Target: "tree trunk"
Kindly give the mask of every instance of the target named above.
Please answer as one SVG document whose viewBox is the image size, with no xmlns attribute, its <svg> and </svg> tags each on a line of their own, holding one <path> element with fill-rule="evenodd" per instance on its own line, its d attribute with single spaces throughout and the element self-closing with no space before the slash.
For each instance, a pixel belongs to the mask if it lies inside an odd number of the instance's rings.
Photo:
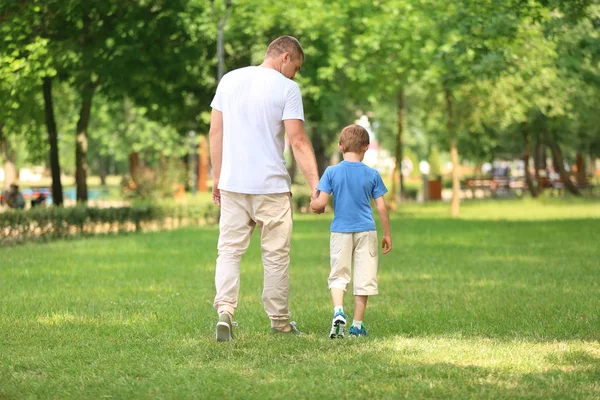
<svg viewBox="0 0 600 400">
<path fill-rule="evenodd" d="M 460 200 L 459 161 L 458 152 L 456 143 L 452 96 L 451 91 L 446 84 L 444 88 L 447 107 L 449 140 L 450 142 L 450 148 L 452 167 L 452 188 L 451 213 L 452 217 L 458 217 L 460 209 Z"/>
<path fill-rule="evenodd" d="M 583 156 L 581 152 L 577 152 L 576 157 L 577 174 L 576 177 L 578 187 L 582 188 L 586 186 L 587 183 L 586 168 L 585 162 Z"/>
<path fill-rule="evenodd" d="M 575 195 L 580 196 L 581 194 L 575 184 L 572 182 L 568 173 L 564 167 L 564 161 L 563 157 L 562 152 L 552 133 L 545 131 L 546 135 L 550 149 L 553 155 L 553 158 L 555 162 L 555 168 L 557 168 L 559 172 L 560 176 L 564 183 L 566 189 L 571 193 Z"/>
<path fill-rule="evenodd" d="M 204 192 L 208 191 L 208 186 L 207 182 L 208 178 L 209 162 L 209 152 L 208 143 L 206 135 L 201 135 L 200 138 L 199 150 L 198 171 L 198 181 L 197 186 L 199 191 Z"/>
<path fill-rule="evenodd" d="M 53 106 L 52 89 L 52 79 L 46 76 L 43 80 L 43 91 L 45 115 L 45 121 L 47 129 L 50 152 L 49 156 L 52 179 L 52 202 L 55 206 L 59 206 L 63 205 L 63 191 L 61 179 L 61 172 L 59 154 L 58 137 Z"/>
<path fill-rule="evenodd" d="M 312 130 L 313 133 L 312 138 L 312 142 L 317 164 L 319 176 L 322 176 L 325 170 L 329 165 L 330 160 L 326 153 L 326 146 L 323 140 L 323 136 L 321 135 L 315 134 L 316 130 L 319 128 L 315 125 Z"/>
<path fill-rule="evenodd" d="M 100 155 L 98 159 L 98 170 L 101 183 L 101 186 L 106 186 L 107 170 L 107 157 Z"/>
<path fill-rule="evenodd" d="M 540 169 L 545 169 L 545 150 L 542 145 L 539 136 L 536 140 L 533 157 L 534 157 L 534 168 L 535 178 L 537 185 L 537 193 L 538 195 L 543 192 L 544 186 L 539 173 Z M 544 162 L 542 163 L 541 157 L 544 157 Z"/>
<path fill-rule="evenodd" d="M 82 103 L 76 131 L 76 169 L 75 173 L 76 187 L 76 196 L 77 202 L 87 202 L 88 198 L 87 182 L 88 168 L 87 161 L 88 139 L 88 130 L 93 96 L 96 88 L 96 84 L 92 82 L 85 84 L 82 90 Z"/>
<path fill-rule="evenodd" d="M 224 14 L 220 19 L 217 26 L 217 47 L 218 69 L 218 80 L 219 82 L 224 74 L 224 31 L 226 23 L 230 13 L 232 4 L 232 0 L 226 0 L 225 2 L 226 10 Z"/>
<path fill-rule="evenodd" d="M 141 168 L 141 164 L 138 152 L 131 152 L 129 156 L 129 172 L 132 180 L 136 187 L 139 187 L 140 182 Z"/>
<path fill-rule="evenodd" d="M 404 100 L 403 91 L 401 88 L 397 94 L 397 131 L 395 151 L 395 163 L 392 178 L 392 195 L 390 201 L 390 208 L 395 210 L 397 206 L 397 202 L 400 203 L 404 198 L 404 183 L 401 168 L 403 149 L 402 135 L 403 133 L 403 118 Z M 400 194 L 398 194 L 396 186 L 396 178 L 399 177 Z"/>
<path fill-rule="evenodd" d="M 297 163 L 297 162 L 294 156 L 292 156 L 291 159 L 291 164 L 289 168 L 288 167 L 288 172 L 290 176 L 291 183 L 294 184 L 296 180 L 297 170 L 298 170 Z"/>
<path fill-rule="evenodd" d="M 3 130 L 4 125 L 0 123 L 0 155 L 4 163 L 4 190 L 9 190 L 11 184 L 15 183 L 17 180 L 16 155 L 14 151 L 11 147 L 7 137 L 4 135 Z"/>
<path fill-rule="evenodd" d="M 531 194 L 534 198 L 538 196 L 538 192 L 532 180 L 529 170 L 530 148 L 530 141 L 527 122 L 524 122 L 523 125 L 524 149 L 523 157 L 524 167 L 524 172 L 525 182 Z"/>
<path fill-rule="evenodd" d="M 315 152 L 318 169 L 319 176 L 322 176 L 329 165 L 329 157 L 325 154 L 325 150 L 320 148 L 319 152 Z"/>
</svg>

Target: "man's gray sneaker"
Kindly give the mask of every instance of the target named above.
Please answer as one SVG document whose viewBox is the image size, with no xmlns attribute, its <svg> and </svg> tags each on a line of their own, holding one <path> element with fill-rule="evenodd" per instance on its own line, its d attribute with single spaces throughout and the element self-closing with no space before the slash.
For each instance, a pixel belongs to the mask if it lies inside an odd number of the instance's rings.
<svg viewBox="0 0 600 400">
<path fill-rule="evenodd" d="M 272 333 L 281 334 L 287 334 L 300 336 L 304 335 L 297 329 L 296 324 L 296 322 L 294 321 L 289 324 L 292 330 L 285 332 L 275 328 L 272 328 Z"/>
<path fill-rule="evenodd" d="M 232 327 L 232 322 L 231 317 L 228 313 L 224 313 L 219 315 L 219 321 L 216 326 L 216 338 L 217 342 L 224 342 L 233 340 Z"/>
</svg>

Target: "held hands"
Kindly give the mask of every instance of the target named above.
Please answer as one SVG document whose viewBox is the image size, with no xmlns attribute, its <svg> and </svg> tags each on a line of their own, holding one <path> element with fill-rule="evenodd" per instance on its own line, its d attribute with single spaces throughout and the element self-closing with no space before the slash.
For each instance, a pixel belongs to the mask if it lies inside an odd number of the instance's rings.
<svg viewBox="0 0 600 400">
<path fill-rule="evenodd" d="M 320 214 L 324 213 L 325 209 L 325 207 L 319 207 L 315 204 L 317 199 L 320 195 L 321 191 L 315 188 L 312 191 L 311 199 L 310 208 L 313 213 Z"/>
<path fill-rule="evenodd" d="M 315 188 L 313 190 L 312 188 L 311 201 L 316 199 L 318 198 L 320 194 L 320 190 L 319 190 Z"/>
<path fill-rule="evenodd" d="M 391 236 L 384 236 L 382 240 L 383 255 L 384 254 L 386 254 L 390 252 L 392 248 L 392 240 Z"/>
</svg>

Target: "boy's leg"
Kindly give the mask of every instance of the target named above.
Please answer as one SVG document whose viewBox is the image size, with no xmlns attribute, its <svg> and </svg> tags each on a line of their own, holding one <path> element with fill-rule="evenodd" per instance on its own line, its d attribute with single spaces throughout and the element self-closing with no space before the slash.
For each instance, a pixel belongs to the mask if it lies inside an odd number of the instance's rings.
<svg viewBox="0 0 600 400">
<path fill-rule="evenodd" d="M 349 333 L 351 337 L 363 336 L 367 336 L 368 333 L 363 322 L 364 313 L 367 306 L 368 296 L 364 295 L 355 295 L 355 302 L 354 300 L 355 307 L 354 316 L 352 324 L 350 328 Z"/>
<path fill-rule="evenodd" d="M 330 290 L 334 307 L 334 311 L 331 330 L 330 333 L 330 338 L 339 337 L 344 337 L 344 328 L 347 322 L 347 317 L 343 309 L 343 304 L 344 290 L 333 286 Z"/>
<path fill-rule="evenodd" d="M 355 309 L 354 310 L 354 315 L 353 317 L 354 321 L 358 321 L 362 322 L 369 296 L 363 295 L 355 295 L 354 300 Z"/>
<path fill-rule="evenodd" d="M 354 284 L 355 308 L 353 325 L 350 330 L 351 336 L 362 336 L 367 334 L 362 322 L 369 296 L 378 294 L 377 270 L 378 268 L 378 240 L 376 231 L 368 231 L 355 234 L 354 261 Z"/>
<path fill-rule="evenodd" d="M 334 309 L 340 308 L 344 308 L 343 307 L 344 289 L 341 289 L 336 287 L 332 287 L 330 290 L 332 299 L 332 304 L 333 302 Z"/>
<path fill-rule="evenodd" d="M 355 236 L 353 259 L 354 269 L 354 295 L 365 296 L 369 296 L 378 294 L 378 283 L 377 279 L 378 261 L 378 240 L 376 231 L 367 231 L 354 234 Z"/>
<path fill-rule="evenodd" d="M 290 259 L 289 255 L 292 230 L 292 209 L 290 193 L 283 194 L 261 195 L 253 195 L 253 203 L 254 217 L 258 224 L 261 234 L 262 259 L 264 268 L 264 286 L 262 298 L 265 310 L 271 321 L 271 327 L 284 332 L 292 330 L 289 319 L 290 315 L 288 306 L 289 288 L 289 265 Z"/>
<path fill-rule="evenodd" d="M 331 338 L 344 336 L 343 330 L 346 323 L 347 316 L 343 313 L 343 302 L 344 292 L 350 280 L 350 276 L 352 261 L 352 256 L 353 242 L 352 233 L 340 233 L 332 232 L 330 242 L 330 252 L 331 268 L 328 283 L 331 293 L 334 312 L 330 334 Z"/>
<path fill-rule="evenodd" d="M 352 263 L 352 233 L 342 233 L 332 232 L 330 239 L 330 274 L 328 280 L 328 286 L 332 294 L 332 300 L 335 306 L 343 306 L 343 294 L 350 280 L 350 275 Z M 341 299 L 338 291 L 336 297 L 334 297 L 334 291 L 331 289 L 339 289 L 341 292 Z"/>
<path fill-rule="evenodd" d="M 219 225 L 218 256 L 216 264 L 215 278 L 216 294 L 214 301 L 214 306 L 219 314 L 227 313 L 231 318 L 237 305 L 239 292 L 240 274 L 240 263 L 241 257 L 248 247 L 251 235 L 255 225 L 247 210 L 247 200 L 243 194 L 221 191 L 221 212 Z"/>
</svg>

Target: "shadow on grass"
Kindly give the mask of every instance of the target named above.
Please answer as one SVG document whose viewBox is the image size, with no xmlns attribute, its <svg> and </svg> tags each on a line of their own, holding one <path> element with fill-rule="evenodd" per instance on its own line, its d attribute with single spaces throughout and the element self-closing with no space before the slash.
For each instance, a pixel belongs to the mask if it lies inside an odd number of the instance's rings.
<svg viewBox="0 0 600 400">
<path fill-rule="evenodd" d="M 228 395 L 238 399 L 241 392 L 250 397 L 281 398 L 281 391 L 295 394 L 293 398 L 310 398 L 327 393 L 341 393 L 354 398 L 519 398 L 595 398 L 599 394 L 600 358 L 588 351 L 559 351 L 545 348 L 534 350 L 546 353 L 538 363 L 534 354 L 511 354 L 525 349 L 531 351 L 531 344 L 522 343 L 513 350 L 504 342 L 481 343 L 477 342 L 457 343 L 463 347 L 471 346 L 477 355 L 461 355 L 459 350 L 436 353 L 437 342 L 419 339 L 419 343 L 405 343 L 400 339 L 325 342 L 321 340 L 268 340 L 268 347 L 259 338 L 247 339 L 246 343 L 212 346 L 213 352 L 203 354 L 192 364 L 200 371 L 209 372 L 216 382 L 236 381 L 236 390 L 232 391 L 230 386 L 210 385 L 206 387 L 207 395 Z M 503 353 L 498 360 L 487 353 Z M 503 347 L 499 352 L 497 346 Z"/>
</svg>

